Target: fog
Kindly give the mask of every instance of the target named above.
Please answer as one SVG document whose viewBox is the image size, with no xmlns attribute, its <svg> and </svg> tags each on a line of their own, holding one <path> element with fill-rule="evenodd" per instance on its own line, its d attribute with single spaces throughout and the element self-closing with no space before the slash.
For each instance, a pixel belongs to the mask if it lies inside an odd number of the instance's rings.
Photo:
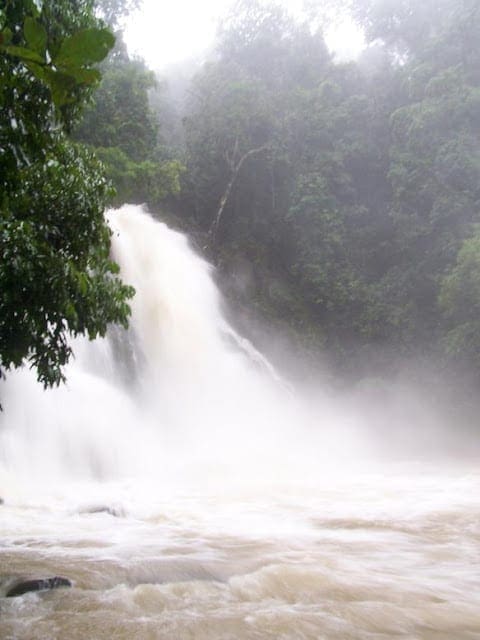
<svg viewBox="0 0 480 640">
<path fill-rule="evenodd" d="M 480 275 L 480 13 L 477 0 L 301 2 L 224 1 L 174 4 L 103 0 L 79 13 L 57 13 L 69 3 L 45 1 L 24 15 L 21 1 L 0 11 L 3 82 L 0 109 L 8 126 L 0 131 L 0 240 L 6 258 L 0 266 L 0 507 L 2 518 L 0 589 L 0 637 L 29 640 L 47 637 L 225 640 L 388 640 L 472 640 L 480 635 L 479 497 Z M 97 16 L 103 16 L 117 35 L 114 43 Z"/>
<path fill-rule="evenodd" d="M 140 207 L 128 205 L 107 214 L 113 233 L 112 253 L 126 282 L 136 289 L 129 332 L 112 328 L 107 339 L 90 343 L 80 338 L 73 344 L 76 356 L 67 371 L 67 386 L 44 392 L 29 371 L 12 374 L 1 387 L 5 410 L 1 439 L 2 465 L 7 496 L 10 482 L 50 487 L 82 481 L 110 482 L 128 478 L 200 486 L 256 486 L 263 483 L 302 485 L 326 477 L 370 469 L 387 470 L 391 464 L 412 463 L 445 464 L 447 468 L 479 456 L 476 426 L 478 402 L 467 403 L 467 393 L 435 373 L 432 365 L 398 361 L 395 379 L 366 377 L 354 384 L 342 384 L 320 361 L 315 369 L 300 368 L 293 353 L 270 333 L 269 340 L 276 344 L 276 356 L 282 363 L 281 370 L 227 322 L 221 308 L 226 306 L 213 280 L 213 268 L 190 248 L 185 237 L 154 219 Z"/>
</svg>

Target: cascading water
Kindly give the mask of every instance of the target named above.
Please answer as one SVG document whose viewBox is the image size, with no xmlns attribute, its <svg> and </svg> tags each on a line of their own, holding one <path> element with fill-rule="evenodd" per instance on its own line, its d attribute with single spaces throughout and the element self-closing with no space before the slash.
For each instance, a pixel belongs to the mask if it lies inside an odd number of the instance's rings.
<svg viewBox="0 0 480 640">
<path fill-rule="evenodd" d="M 114 258 L 120 265 L 123 280 L 136 288 L 129 331 L 113 329 L 104 341 L 76 340 L 75 359 L 67 368 L 68 385 L 44 392 L 30 371 L 14 372 L 0 388 L 4 411 L 0 416 L 0 513 L 2 544 L 0 551 L 0 638 L 20 640 L 67 637 L 73 640 L 182 638 L 209 639 L 383 639 L 468 640 L 480 637 L 480 529 L 479 472 L 474 464 L 467 469 L 421 463 L 373 465 L 360 419 L 345 407 L 341 410 L 319 392 L 316 403 L 307 405 L 290 390 L 264 357 L 227 325 L 220 311 L 220 300 L 207 264 L 191 251 L 185 238 L 152 219 L 138 207 L 129 206 L 108 213 Z M 1 597 L 10 578 L 21 575 L 38 576 L 64 575 L 73 581 L 73 588 L 9 599 Z M 353 464 L 363 458 L 367 467 Z"/>
<path fill-rule="evenodd" d="M 76 358 L 66 370 L 68 384 L 60 389 L 45 392 L 37 385 L 31 372 L 25 371 L 12 375 L 1 390 L 5 407 L 0 435 L 2 466 L 35 482 L 91 477 L 104 479 L 151 473 L 161 465 L 169 464 L 164 448 L 168 442 L 181 441 L 184 455 L 196 450 L 208 457 L 220 440 L 232 444 L 236 437 L 245 444 L 248 431 L 261 439 L 258 429 L 263 422 L 276 421 L 280 430 L 282 424 L 273 399 L 281 382 L 271 365 L 235 334 L 221 316 L 219 296 L 211 278 L 210 266 L 190 250 L 184 237 L 155 221 L 138 207 L 126 207 L 108 216 L 113 233 L 112 253 L 120 265 L 123 279 L 135 287 L 130 331 L 112 329 L 107 339 L 93 342 L 78 339 L 74 345 Z M 268 375 L 259 373 L 259 362 Z"/>
</svg>

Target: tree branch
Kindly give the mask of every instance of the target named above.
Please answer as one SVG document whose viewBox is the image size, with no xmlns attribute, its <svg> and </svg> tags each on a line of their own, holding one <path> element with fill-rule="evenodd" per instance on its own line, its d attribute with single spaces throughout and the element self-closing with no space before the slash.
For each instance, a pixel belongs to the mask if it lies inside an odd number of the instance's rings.
<svg viewBox="0 0 480 640">
<path fill-rule="evenodd" d="M 259 147 L 251 149 L 241 156 L 239 160 L 236 164 L 230 163 L 231 174 L 230 179 L 224 192 L 220 200 L 216 215 L 209 229 L 209 235 L 212 247 L 216 245 L 219 227 L 223 217 L 224 211 L 228 202 L 231 192 L 241 169 L 245 162 L 251 157 L 257 155 L 269 147 L 269 142 Z M 233 159 L 238 151 L 238 138 L 236 141 L 233 157 Z"/>
</svg>

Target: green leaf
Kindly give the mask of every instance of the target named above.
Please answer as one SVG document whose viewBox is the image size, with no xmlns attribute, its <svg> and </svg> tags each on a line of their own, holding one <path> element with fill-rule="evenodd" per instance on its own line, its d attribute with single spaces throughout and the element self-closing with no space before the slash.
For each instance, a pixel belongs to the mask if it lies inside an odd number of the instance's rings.
<svg viewBox="0 0 480 640">
<path fill-rule="evenodd" d="M 75 99 L 71 94 L 70 90 L 71 86 L 65 81 L 65 77 L 56 79 L 49 83 L 50 88 L 53 101 L 56 107 L 61 107 L 65 105 L 73 103 Z"/>
<path fill-rule="evenodd" d="M 28 69 L 35 75 L 37 79 L 45 83 L 50 89 L 54 103 L 58 107 L 71 103 L 73 98 L 71 94 L 76 84 L 83 84 L 90 85 L 94 84 L 100 80 L 101 75 L 96 69 L 69 69 L 67 74 L 55 70 L 46 65 L 42 66 L 34 62 L 25 61 L 25 63 Z"/>
<path fill-rule="evenodd" d="M 79 67 L 95 63 L 100 62 L 105 58 L 115 42 L 115 38 L 111 32 L 107 29 L 96 29 L 92 28 L 79 31 L 64 40 L 54 61 L 55 65 L 63 67 Z"/>
<path fill-rule="evenodd" d="M 44 80 L 49 86 L 54 104 L 58 107 L 71 103 L 74 99 L 71 93 L 77 83 L 71 75 L 62 73 L 54 70 L 48 67 L 44 67 L 43 70 L 44 76 Z"/>
<path fill-rule="evenodd" d="M 65 306 L 64 312 L 66 318 L 69 323 L 75 325 L 75 324 L 78 320 L 78 315 L 74 306 L 71 302 L 67 302 Z"/>
<path fill-rule="evenodd" d="M 12 32 L 10 28 L 7 27 L 0 32 L 0 47 L 5 47 L 11 42 L 12 38 Z"/>
<path fill-rule="evenodd" d="M 44 83 L 49 87 L 54 105 L 60 107 L 71 102 L 71 91 L 76 84 L 75 79 L 68 75 L 63 74 L 52 69 L 46 66 L 41 66 L 32 62 L 25 62 L 27 67 L 36 77 L 36 78 Z"/>
<path fill-rule="evenodd" d="M 74 78 L 78 83 L 90 85 L 97 83 L 101 79 L 101 75 L 99 71 L 95 69 L 73 68 L 68 68 L 68 75 Z"/>
<path fill-rule="evenodd" d="M 43 57 L 45 56 L 47 37 L 46 30 L 40 22 L 31 17 L 26 17 L 24 24 L 24 32 L 25 38 L 29 46 L 29 48 L 35 51 Z"/>
<path fill-rule="evenodd" d="M 30 70 L 37 79 L 49 84 L 48 81 L 47 76 L 45 72 L 46 68 L 45 67 L 34 62 L 26 61 L 25 63 L 26 67 Z"/>
<path fill-rule="evenodd" d="M 88 277 L 85 273 L 81 272 L 80 271 L 77 275 L 78 286 L 81 294 L 83 296 L 87 295 L 88 291 Z"/>
<path fill-rule="evenodd" d="M 44 60 L 39 54 L 32 50 L 27 48 L 15 46 L 6 46 L 5 49 L 6 52 L 11 55 L 19 58 L 23 61 L 30 61 L 35 62 L 40 64 L 44 64 Z"/>
</svg>

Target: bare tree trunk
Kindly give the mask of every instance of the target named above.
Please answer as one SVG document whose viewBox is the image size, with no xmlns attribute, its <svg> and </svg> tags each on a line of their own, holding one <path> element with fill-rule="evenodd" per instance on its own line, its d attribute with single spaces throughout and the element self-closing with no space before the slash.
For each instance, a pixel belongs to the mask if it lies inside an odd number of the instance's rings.
<svg viewBox="0 0 480 640">
<path fill-rule="evenodd" d="M 212 248 L 216 245 L 219 227 L 223 217 L 224 211 L 228 202 L 234 185 L 241 169 L 246 160 L 251 157 L 260 153 L 268 148 L 268 144 L 265 144 L 257 148 L 251 149 L 240 157 L 239 161 L 235 161 L 235 156 L 237 155 L 238 145 L 238 138 L 235 143 L 235 147 L 231 158 L 227 154 L 227 160 L 230 164 L 231 174 L 230 179 L 224 192 L 220 200 L 218 209 L 214 219 L 209 229 L 209 235 Z"/>
</svg>

